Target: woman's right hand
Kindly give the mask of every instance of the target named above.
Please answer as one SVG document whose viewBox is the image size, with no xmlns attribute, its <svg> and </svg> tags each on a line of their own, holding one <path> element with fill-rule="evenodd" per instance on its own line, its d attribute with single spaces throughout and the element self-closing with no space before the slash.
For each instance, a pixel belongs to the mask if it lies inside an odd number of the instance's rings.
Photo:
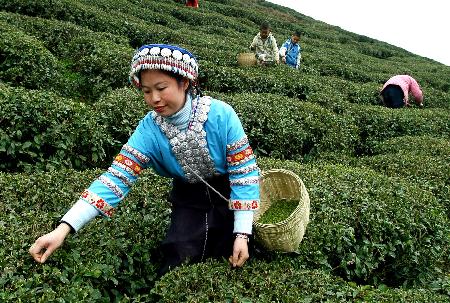
<svg viewBox="0 0 450 303">
<path fill-rule="evenodd" d="M 61 246 L 64 241 L 66 236 L 70 233 L 71 229 L 69 225 L 65 223 L 61 223 L 60 225 L 51 232 L 44 235 L 38 238 L 32 246 L 30 247 L 29 252 L 36 262 L 44 263 L 47 259 L 55 250 Z"/>
</svg>

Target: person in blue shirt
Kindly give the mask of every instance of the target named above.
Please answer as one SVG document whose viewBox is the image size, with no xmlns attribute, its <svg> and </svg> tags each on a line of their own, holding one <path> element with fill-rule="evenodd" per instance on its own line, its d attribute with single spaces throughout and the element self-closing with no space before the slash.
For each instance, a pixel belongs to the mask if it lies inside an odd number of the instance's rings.
<svg viewBox="0 0 450 303">
<path fill-rule="evenodd" d="M 169 200 L 171 204 L 171 223 L 161 246 L 165 259 L 159 271 L 159 276 L 188 260 L 198 263 L 208 257 L 227 258 L 233 267 L 241 267 L 249 257 L 248 241 L 252 232 L 253 212 L 260 206 L 259 187 L 260 171 L 239 118 L 231 106 L 224 102 L 202 94 L 198 88 L 198 64 L 196 58 L 187 50 L 177 46 L 164 44 L 148 44 L 139 48 L 131 59 L 130 82 L 143 93 L 143 99 L 152 110 L 140 121 L 134 132 L 106 171 L 94 180 L 62 218 L 60 224 L 52 231 L 38 238 L 28 251 L 38 263 L 43 263 L 61 245 L 69 233 L 77 231 L 98 216 L 111 217 L 136 181 L 143 169 L 150 168 L 160 175 L 173 179 Z"/>
<path fill-rule="evenodd" d="M 300 41 L 301 34 L 299 31 L 295 31 L 289 39 L 285 41 L 279 51 L 279 52 L 282 62 L 294 68 L 298 69 L 300 68 L 301 54 L 301 47 L 299 43 Z"/>
</svg>

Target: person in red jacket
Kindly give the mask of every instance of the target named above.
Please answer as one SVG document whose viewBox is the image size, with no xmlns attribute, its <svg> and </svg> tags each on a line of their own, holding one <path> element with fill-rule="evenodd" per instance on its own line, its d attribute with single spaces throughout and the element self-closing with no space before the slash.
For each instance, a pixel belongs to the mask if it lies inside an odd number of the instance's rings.
<svg viewBox="0 0 450 303">
<path fill-rule="evenodd" d="M 423 94 L 421 89 L 419 85 L 415 79 L 408 75 L 397 75 L 390 78 L 384 85 L 380 93 L 382 99 L 385 106 L 391 108 L 400 108 L 405 106 L 409 106 L 409 93 L 413 96 L 417 105 L 423 108 Z"/>
<path fill-rule="evenodd" d="M 186 2 L 186 6 L 191 7 L 198 8 L 199 6 L 198 0 L 187 0 Z"/>
</svg>

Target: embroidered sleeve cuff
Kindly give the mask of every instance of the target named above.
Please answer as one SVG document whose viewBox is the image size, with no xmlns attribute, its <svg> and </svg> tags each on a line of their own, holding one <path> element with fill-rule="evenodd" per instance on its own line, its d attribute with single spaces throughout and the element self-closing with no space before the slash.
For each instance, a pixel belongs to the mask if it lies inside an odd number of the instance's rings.
<svg viewBox="0 0 450 303">
<path fill-rule="evenodd" d="M 255 210 L 259 208 L 260 201 L 255 199 L 256 200 L 236 200 L 233 199 L 229 200 L 229 209 L 236 210 Z"/>
<path fill-rule="evenodd" d="M 250 211 L 246 210 L 248 211 L 234 211 L 234 229 L 233 233 L 240 233 L 251 234 L 252 232 L 252 227 L 254 211 Z"/>
<path fill-rule="evenodd" d="M 94 192 L 89 189 L 88 189 L 82 192 L 80 199 L 96 208 L 100 213 L 109 218 L 115 213 L 116 209 L 116 208 L 112 206 L 101 197 Z M 96 181 L 92 183 L 95 185 Z M 113 195 L 115 194 L 110 193 Z"/>
<path fill-rule="evenodd" d="M 98 210 L 93 206 L 80 199 L 75 203 L 69 211 L 65 214 L 61 220 L 67 223 L 77 232 L 86 224 L 96 217 L 96 216 L 100 214 Z"/>
</svg>

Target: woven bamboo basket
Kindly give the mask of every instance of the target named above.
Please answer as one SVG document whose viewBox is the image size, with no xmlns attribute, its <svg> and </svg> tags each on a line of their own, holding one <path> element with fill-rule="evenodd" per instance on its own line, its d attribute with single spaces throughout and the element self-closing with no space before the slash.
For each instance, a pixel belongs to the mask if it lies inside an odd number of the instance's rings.
<svg viewBox="0 0 450 303">
<path fill-rule="evenodd" d="M 266 249 L 275 251 L 290 252 L 297 251 L 299 245 L 303 238 L 306 227 L 309 221 L 310 203 L 309 195 L 303 182 L 297 175 L 290 171 L 282 169 L 274 169 L 262 172 L 262 177 L 260 185 L 260 191 L 261 207 L 255 211 L 253 226 L 254 226 L 255 240 L 262 244 Z M 271 224 L 266 224 L 258 223 L 259 219 L 270 206 L 272 202 L 281 200 L 291 201 L 293 200 L 298 201 L 298 206 L 285 220 Z"/>
<path fill-rule="evenodd" d="M 243 66 L 252 66 L 256 65 L 256 61 L 255 54 L 253 53 L 239 53 L 237 57 L 238 65 Z"/>
</svg>

